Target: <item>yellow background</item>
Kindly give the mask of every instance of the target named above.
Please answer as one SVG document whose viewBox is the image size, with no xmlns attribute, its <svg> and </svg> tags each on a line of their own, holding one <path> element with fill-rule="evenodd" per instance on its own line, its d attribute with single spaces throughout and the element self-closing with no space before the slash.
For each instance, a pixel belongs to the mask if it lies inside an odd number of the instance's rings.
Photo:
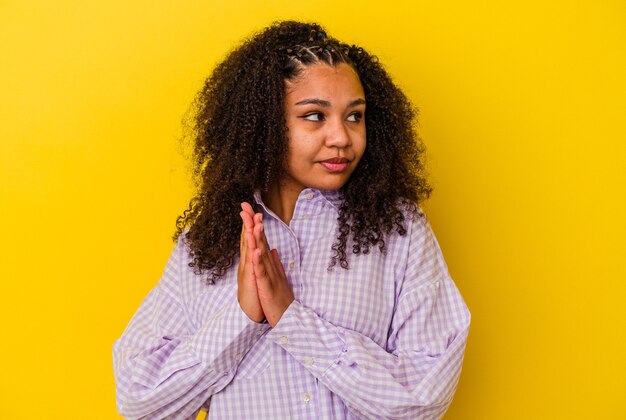
<svg viewBox="0 0 626 420">
<path fill-rule="evenodd" d="M 0 309 L 1 329 L 0 418 L 116 419 L 110 348 L 150 288 L 157 282 L 172 246 L 173 223 L 190 196 L 187 167 L 178 142 L 182 118 L 197 89 L 214 64 L 244 36 L 276 19 L 294 18 L 320 21 L 338 38 L 363 45 L 376 54 L 421 111 L 420 132 L 427 145 L 435 194 L 426 207 L 451 271 L 472 312 L 473 322 L 460 386 L 446 419 L 625 419 L 626 377 L 626 2 L 622 1 L 411 1 L 311 2 L 239 0 L 232 5 L 215 1 L 32 1 L 0 0 Z"/>
</svg>

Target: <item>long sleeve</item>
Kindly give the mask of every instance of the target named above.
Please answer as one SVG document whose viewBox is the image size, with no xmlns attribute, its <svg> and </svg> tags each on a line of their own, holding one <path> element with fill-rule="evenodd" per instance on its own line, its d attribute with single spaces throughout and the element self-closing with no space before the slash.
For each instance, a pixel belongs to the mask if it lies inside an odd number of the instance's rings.
<svg viewBox="0 0 626 420">
<path fill-rule="evenodd" d="M 198 328 L 194 328 L 185 307 L 181 293 L 180 281 L 186 251 L 179 241 L 168 262 L 160 282 L 148 295 L 128 325 L 121 338 L 113 344 L 113 360 L 118 411 L 125 417 L 155 419 L 168 417 L 174 419 L 193 418 L 207 399 L 224 388 L 233 379 L 238 365 L 248 351 L 268 327 L 251 321 L 240 308 L 235 294 L 230 294 Z"/>
<path fill-rule="evenodd" d="M 354 415 L 366 418 L 402 418 L 421 419 L 440 418 L 445 412 L 452 399 L 460 373 L 470 320 L 470 314 L 449 274 L 429 225 L 425 221 L 416 225 L 412 235 L 407 265 L 385 348 L 363 334 L 331 324 L 311 309 L 295 300 L 269 335 L 268 338 L 280 346 L 333 393 L 340 397 Z"/>
<path fill-rule="evenodd" d="M 435 238 L 425 217 L 419 215 L 407 220 L 407 235 L 391 234 L 386 240 L 386 251 L 352 256 L 349 269 L 327 267 L 337 225 L 338 196 L 310 189 L 301 193 L 290 224 L 286 225 L 271 213 L 265 212 L 264 222 L 269 243 L 279 251 L 295 299 L 275 326 L 254 323 L 242 312 L 237 300 L 236 265 L 219 280 L 209 286 L 189 268 L 189 249 L 179 242 L 168 262 L 161 280 L 148 295 L 114 346 L 114 366 L 119 412 L 128 418 L 169 419 L 193 419 L 203 405 L 210 401 L 211 418 L 380 419 L 386 418 L 437 419 L 443 415 L 451 401 L 458 381 L 470 320 L 469 312 L 448 271 Z"/>
</svg>

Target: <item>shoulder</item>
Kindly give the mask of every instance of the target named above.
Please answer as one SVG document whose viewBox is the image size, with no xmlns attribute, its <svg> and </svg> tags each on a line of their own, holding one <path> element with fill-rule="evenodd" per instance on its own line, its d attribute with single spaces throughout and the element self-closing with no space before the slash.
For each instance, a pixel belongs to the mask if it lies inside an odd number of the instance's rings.
<svg viewBox="0 0 626 420">
<path fill-rule="evenodd" d="M 402 201 L 397 204 L 396 208 L 401 212 L 403 220 L 402 219 L 401 228 L 397 227 L 389 234 L 388 239 L 392 244 L 397 242 L 399 246 L 408 247 L 414 246 L 415 242 L 433 234 L 427 217 L 423 210 L 415 203 Z"/>
<path fill-rule="evenodd" d="M 433 284 L 443 279 L 449 279 L 448 269 L 444 259 L 443 254 L 429 221 L 426 215 L 421 208 L 416 207 L 404 209 L 406 232 L 402 241 L 406 251 L 406 264 L 403 283 L 405 291 L 407 291 Z"/>
<path fill-rule="evenodd" d="M 194 267 L 190 265 L 193 260 L 189 243 L 182 232 L 177 239 L 158 287 L 159 291 L 171 295 L 181 307 L 184 312 L 190 328 L 196 329 L 222 306 L 227 302 L 231 301 L 236 289 L 236 269 L 231 268 L 224 277 L 212 284 L 208 280 L 208 273 L 198 272 Z"/>
<path fill-rule="evenodd" d="M 162 290 L 172 294 L 178 295 L 183 302 L 185 302 L 205 292 L 208 287 L 207 274 L 198 272 L 191 264 L 193 260 L 189 243 L 186 237 L 187 231 L 183 231 L 177 238 L 168 260 L 162 277 L 159 286 Z"/>
</svg>

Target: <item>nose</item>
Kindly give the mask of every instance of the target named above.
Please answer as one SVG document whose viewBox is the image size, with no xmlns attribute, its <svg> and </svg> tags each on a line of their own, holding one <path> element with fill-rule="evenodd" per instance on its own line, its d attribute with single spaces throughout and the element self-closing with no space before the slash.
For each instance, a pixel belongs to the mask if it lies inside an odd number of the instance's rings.
<svg viewBox="0 0 626 420">
<path fill-rule="evenodd" d="M 351 139 L 348 130 L 348 128 L 344 122 L 341 118 L 335 120 L 331 123 L 327 125 L 328 131 L 326 137 L 326 145 L 329 147 L 336 147 L 343 148 L 351 145 Z"/>
</svg>

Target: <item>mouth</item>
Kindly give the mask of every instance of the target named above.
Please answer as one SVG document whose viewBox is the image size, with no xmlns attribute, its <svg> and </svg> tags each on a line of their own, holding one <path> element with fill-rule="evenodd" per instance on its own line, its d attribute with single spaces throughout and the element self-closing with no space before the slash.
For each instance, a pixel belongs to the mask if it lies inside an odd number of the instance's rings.
<svg viewBox="0 0 626 420">
<path fill-rule="evenodd" d="M 336 157 L 338 158 L 333 158 L 320 161 L 320 164 L 326 168 L 330 172 L 341 172 L 345 170 L 350 162 L 350 160 L 346 158 L 342 158 Z"/>
</svg>

